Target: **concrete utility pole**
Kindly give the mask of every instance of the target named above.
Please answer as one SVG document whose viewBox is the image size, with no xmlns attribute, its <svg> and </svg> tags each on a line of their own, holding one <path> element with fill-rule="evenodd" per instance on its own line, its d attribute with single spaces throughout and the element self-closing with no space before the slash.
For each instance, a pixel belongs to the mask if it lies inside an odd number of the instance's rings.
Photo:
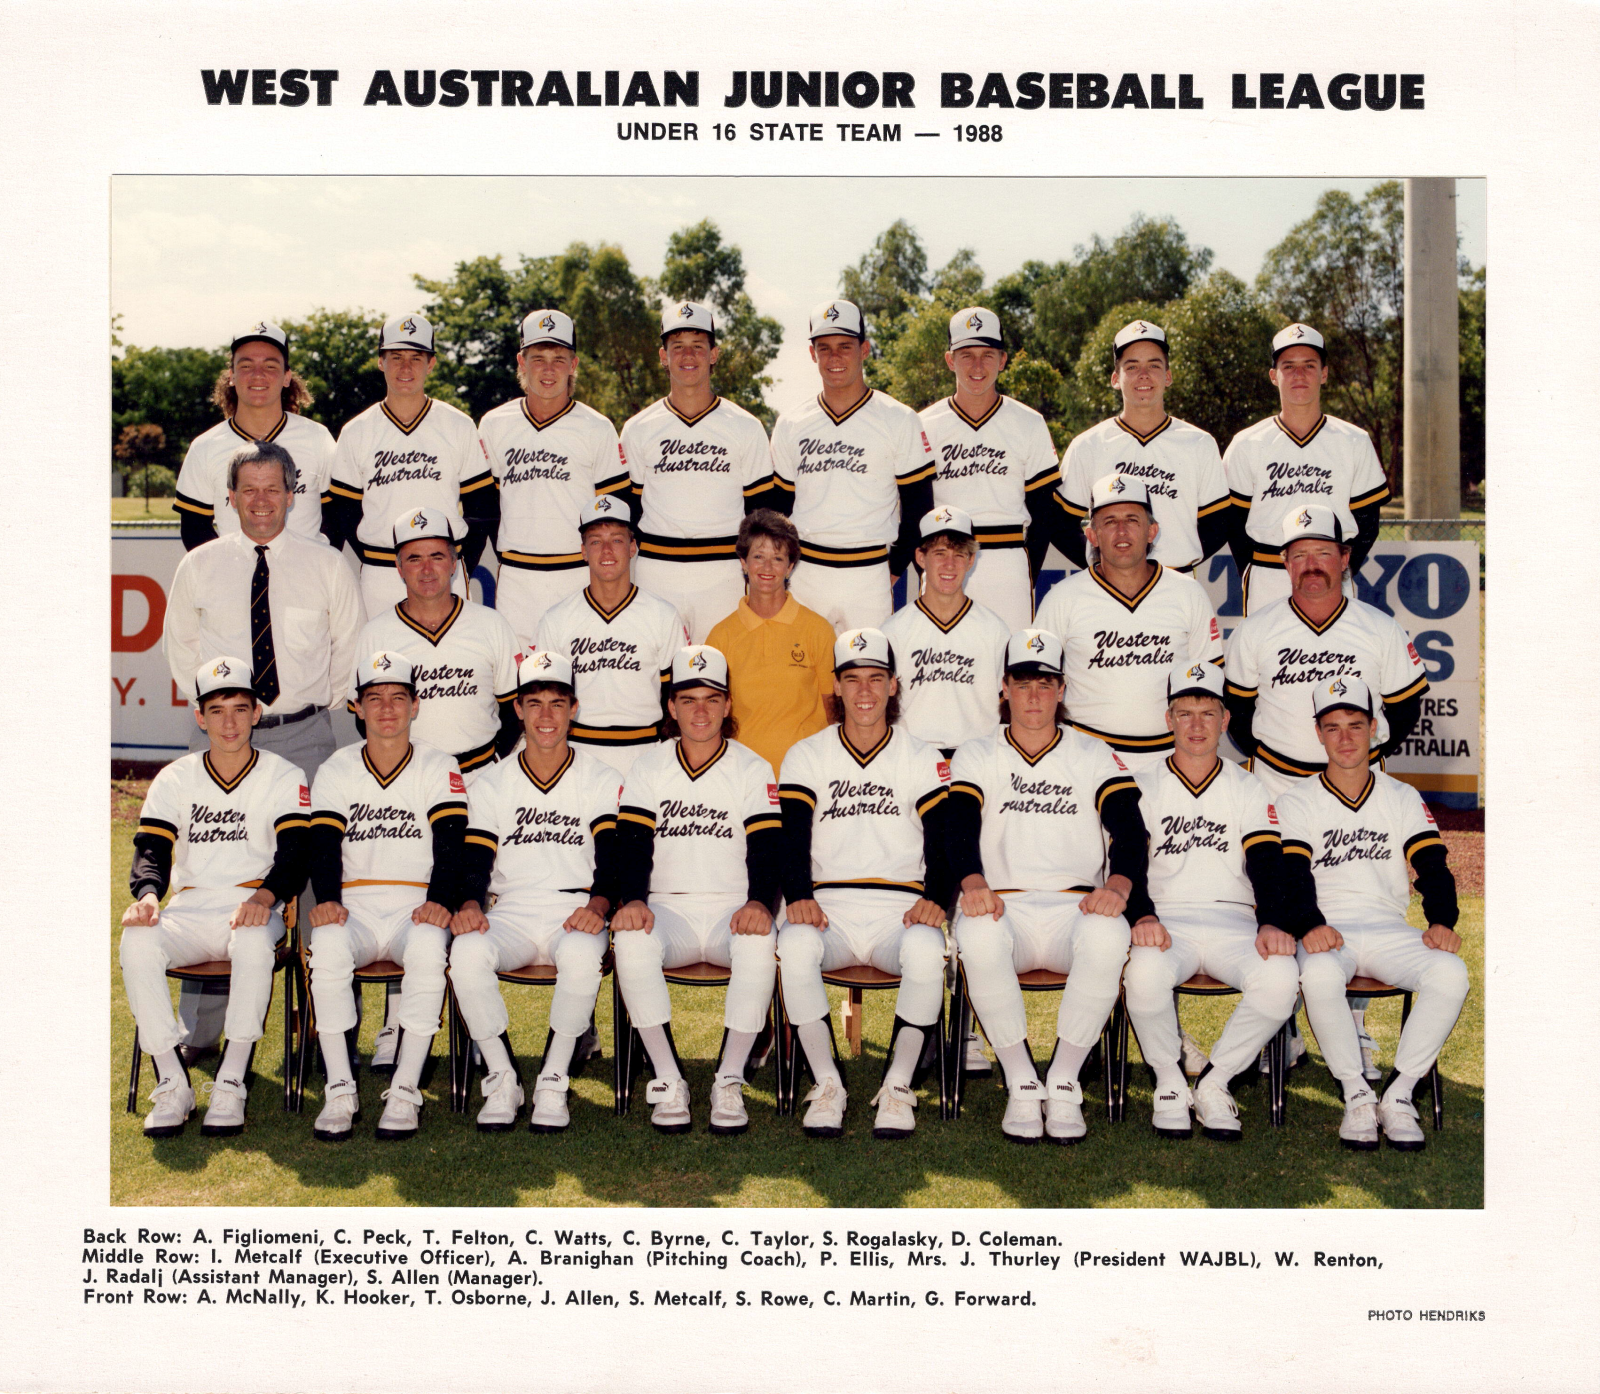
<svg viewBox="0 0 1600 1394">
<path fill-rule="evenodd" d="M 1406 179 L 1405 184 L 1403 379 L 1404 383 L 1403 470 L 1405 517 L 1451 519 L 1460 517 L 1459 352 L 1455 180 L 1446 178 Z"/>
</svg>

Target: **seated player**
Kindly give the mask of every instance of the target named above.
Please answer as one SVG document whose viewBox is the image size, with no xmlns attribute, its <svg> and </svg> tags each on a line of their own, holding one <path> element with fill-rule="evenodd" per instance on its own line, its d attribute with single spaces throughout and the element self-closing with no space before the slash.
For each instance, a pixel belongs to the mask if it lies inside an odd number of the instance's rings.
<svg viewBox="0 0 1600 1394">
<path fill-rule="evenodd" d="M 771 765 L 735 740 L 726 657 L 707 645 L 681 649 L 674 659 L 666 730 L 669 741 L 640 755 L 627 775 L 618 816 L 617 855 L 621 902 L 612 924 L 617 978 L 632 1022 L 640 1033 L 656 1073 L 647 1091 L 654 1127 L 665 1133 L 685 1133 L 692 1125 L 689 1096 L 669 1034 L 671 1003 L 663 971 L 701 961 L 730 968 L 725 1009 L 726 1039 L 711 1093 L 709 1127 L 714 1134 L 742 1134 L 750 1122 L 742 1100 L 745 1062 L 768 1016 L 776 975 L 772 913 L 778 896 L 782 819 Z"/>
<path fill-rule="evenodd" d="M 1432 1067 L 1459 1014 L 1470 985 L 1466 967 L 1459 955 L 1458 906 L 1443 839 L 1416 789 L 1368 766 L 1374 719 L 1373 695 L 1362 679 L 1342 676 L 1315 689 L 1315 730 L 1328 758 L 1326 771 L 1293 787 L 1276 802 L 1283 840 L 1291 933 L 1299 939 L 1300 980 L 1308 1019 L 1330 1071 L 1341 1085 L 1346 1105 L 1339 1138 L 1346 1148 L 1371 1151 L 1379 1146 L 1379 1130 L 1394 1150 L 1419 1151 L 1426 1144 L 1413 1101 L 1413 1089 Z M 1414 1005 L 1400 1036 L 1390 1081 L 1380 1100 L 1364 1078 L 1357 1029 L 1346 1006 L 1345 987 L 1359 973 L 1415 992 Z M 1405 921 L 1410 895 L 1408 868 L 1414 875 L 1428 929 L 1420 932 Z"/>
<path fill-rule="evenodd" d="M 357 703 L 366 728 L 365 742 L 341 748 L 322 765 L 312 789 L 311 882 L 318 903 L 311 913 L 311 994 L 328 1083 L 324 1106 L 314 1125 L 314 1137 L 327 1142 L 347 1140 L 360 1110 L 345 1033 L 358 1024 L 351 979 L 355 968 L 381 960 L 393 960 L 405 969 L 396 1019 L 401 1032 L 392 1083 L 375 1133 L 379 1139 L 398 1140 L 415 1136 L 423 1098 L 417 1085 L 438 1027 L 445 990 L 445 962 L 468 809 L 464 782 L 453 757 L 409 737 L 419 707 L 411 663 L 402 654 L 380 651 L 368 657 L 356 681 Z"/>
<path fill-rule="evenodd" d="M 1001 1131 L 1010 1140 L 1030 1144 L 1042 1135 L 1061 1145 L 1076 1143 L 1086 1135 L 1079 1074 L 1114 1005 L 1130 940 L 1129 921 L 1143 918 L 1152 909 L 1146 893 L 1146 834 L 1134 778 L 1111 747 L 1064 726 L 1062 644 L 1052 633 L 1032 628 L 1013 634 L 1007 648 L 1001 731 L 961 747 L 954 758 L 950 821 L 951 873 L 962 891 L 954 929 L 973 1007 L 1004 1071 L 1009 1095 Z M 1042 1088 L 1027 1044 L 1025 1009 L 1018 974 L 1038 968 L 1068 974 L 1057 1017 L 1057 1040 Z"/>
<path fill-rule="evenodd" d="M 949 768 L 936 751 L 900 728 L 894 652 L 880 630 L 859 628 L 840 635 L 834 646 L 836 725 L 793 745 L 784 761 L 780 785 L 785 841 L 783 869 L 785 920 L 778 939 L 785 1007 L 815 1081 L 803 1127 L 809 1137 L 841 1137 L 848 1096 L 832 1054 L 824 971 L 865 964 L 900 976 L 890 1066 L 876 1096 L 875 1138 L 906 1139 L 916 1127 L 911 1079 L 942 1005 L 945 944 L 942 928 L 947 889 L 944 824 Z"/>
<path fill-rule="evenodd" d="M 1172 991 L 1201 972 L 1243 993 L 1198 1080 L 1191 1102 L 1205 1136 L 1222 1141 L 1239 1140 L 1241 1132 L 1229 1086 L 1296 1008 L 1299 978 L 1294 939 L 1277 925 L 1281 917 L 1282 843 L 1265 789 L 1253 775 L 1216 753 L 1228 725 L 1222 672 L 1210 663 L 1198 663 L 1170 672 L 1167 720 L 1177 739 L 1174 751 L 1164 762 L 1137 775 L 1149 846 L 1148 888 L 1156 912 L 1133 923 L 1131 952 L 1124 980 L 1127 1010 L 1144 1058 L 1156 1075 L 1153 1127 L 1159 1136 L 1189 1138 L 1191 1098 L 1179 1060 L 1180 1040 Z"/>
<path fill-rule="evenodd" d="M 197 725 L 207 734 L 208 750 L 191 753 L 165 766 L 152 781 L 140 814 L 130 878 L 133 903 L 124 911 L 120 958 L 128 1004 L 137 1024 L 139 1045 L 152 1056 L 158 1079 L 143 1131 L 152 1138 L 180 1135 L 196 1099 L 177 1049 L 180 1037 L 165 976 L 167 969 L 227 958 L 232 964 L 224 1029 L 227 1041 L 201 1134 L 228 1137 L 244 1130 L 247 1069 L 271 999 L 275 946 L 286 933 L 280 904 L 293 898 L 305 880 L 304 845 L 310 802 L 302 771 L 279 756 L 252 748 L 251 733 L 263 710 L 252 690 L 250 668 L 241 659 L 223 656 L 203 665 L 195 675 Z M 159 902 L 175 878 L 179 886 L 164 911 Z"/>
<path fill-rule="evenodd" d="M 459 1008 L 485 1062 L 484 1103 L 476 1121 L 479 1131 L 502 1132 L 513 1127 L 525 1096 L 505 1036 L 509 1021 L 496 973 L 537 963 L 557 968 L 546 1048 L 535 1086 L 530 1132 L 560 1132 L 568 1126 L 569 1069 L 592 1017 L 607 945 L 605 927 L 613 896 L 603 879 L 615 828 L 621 778 L 613 768 L 590 753 L 569 747 L 567 733 L 577 707 L 570 661 L 563 655 L 542 651 L 521 660 L 514 706 L 527 739 L 523 752 L 486 770 L 474 786 L 462 857 L 461 905 L 451 923 L 450 974 Z"/>
</svg>

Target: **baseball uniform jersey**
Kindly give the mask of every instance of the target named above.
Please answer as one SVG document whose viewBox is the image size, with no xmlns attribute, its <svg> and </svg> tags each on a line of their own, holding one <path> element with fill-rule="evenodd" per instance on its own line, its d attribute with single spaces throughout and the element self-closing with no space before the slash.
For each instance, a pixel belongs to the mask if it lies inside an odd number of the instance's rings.
<svg viewBox="0 0 1600 1394">
<path fill-rule="evenodd" d="M 1277 819 L 1262 783 L 1240 765 L 1219 758 L 1212 770 L 1198 785 L 1191 784 L 1170 758 L 1137 774 L 1141 811 L 1149 836 L 1148 889 L 1159 915 L 1164 904 L 1226 902 L 1253 908 L 1258 899 L 1246 869 L 1246 852 L 1260 844 L 1282 844 Z"/>
<path fill-rule="evenodd" d="M 174 505 L 181 514 L 202 524 L 195 532 L 196 542 L 188 541 L 191 529 L 185 526 L 185 546 L 191 547 L 206 539 L 203 524 L 210 523 L 218 537 L 241 530 L 238 516 L 228 499 L 228 463 L 241 447 L 259 442 L 237 426 L 231 416 L 198 436 L 190 444 L 177 478 Z M 279 445 L 292 456 L 298 473 L 293 502 L 285 526 L 289 531 L 309 542 L 326 543 L 321 527 L 323 499 L 329 488 L 335 447 L 332 435 L 323 425 L 297 413 L 285 412 L 277 426 L 259 441 Z"/>
<path fill-rule="evenodd" d="M 895 654 L 900 689 L 903 729 L 931 745 L 946 751 L 995 731 L 999 723 L 999 700 L 1009 629 L 996 614 L 968 598 L 948 625 L 937 620 L 920 597 L 891 616 L 881 627 Z"/>
</svg>

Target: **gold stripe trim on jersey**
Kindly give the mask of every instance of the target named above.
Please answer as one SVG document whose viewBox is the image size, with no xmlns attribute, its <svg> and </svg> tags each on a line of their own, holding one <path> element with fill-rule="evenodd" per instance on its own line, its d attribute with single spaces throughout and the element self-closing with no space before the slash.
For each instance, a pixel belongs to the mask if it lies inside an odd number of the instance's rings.
<svg viewBox="0 0 1600 1394">
<path fill-rule="evenodd" d="M 936 471 L 936 464 L 930 460 L 926 465 L 907 474 L 896 476 L 896 484 L 898 488 L 904 488 L 934 478 Z"/>
<path fill-rule="evenodd" d="M 363 492 L 344 484 L 337 480 L 331 480 L 329 486 L 328 492 L 330 496 L 335 495 L 359 502 L 363 500 Z"/>
<path fill-rule="evenodd" d="M 426 889 L 430 883 L 408 880 L 362 879 L 354 879 L 341 882 L 341 888 L 381 886 L 408 886 Z"/>
<path fill-rule="evenodd" d="M 1277 843 L 1281 843 L 1281 838 L 1278 833 L 1269 831 L 1262 831 L 1247 835 L 1242 841 L 1241 850 L 1246 851 L 1257 845 Z"/>
<path fill-rule="evenodd" d="M 773 477 L 773 482 L 776 487 L 791 494 L 795 492 L 795 487 L 794 483 L 775 473 Z"/>
<path fill-rule="evenodd" d="M 1349 598 L 1342 595 L 1339 604 L 1329 617 L 1319 625 L 1310 619 L 1299 606 L 1297 601 L 1292 595 L 1289 599 L 1290 607 L 1302 622 L 1314 633 L 1320 636 L 1333 626 L 1346 613 L 1349 603 Z"/>
<path fill-rule="evenodd" d="M 929 811 L 936 807 L 948 798 L 948 790 L 943 787 L 925 796 L 917 803 L 916 808 L 919 817 L 925 817 Z"/>
<path fill-rule="evenodd" d="M 1030 767 L 1034 766 L 1059 745 L 1063 736 L 1062 728 L 1058 726 L 1050 742 L 1035 755 L 1029 755 L 1013 738 L 1011 725 L 1004 727 L 1006 742 Z"/>
<path fill-rule="evenodd" d="M 597 836 L 603 832 L 616 831 L 617 816 L 612 814 L 599 816 L 590 823 L 591 836 Z"/>
<path fill-rule="evenodd" d="M 698 414 L 692 417 L 684 415 L 672 401 L 670 395 L 661 400 L 667 409 L 686 426 L 693 426 L 717 409 L 723 399 L 719 395 L 714 396 L 710 404 Z"/>
<path fill-rule="evenodd" d="M 1096 807 L 1097 813 L 1101 810 L 1107 798 L 1116 793 L 1131 789 L 1137 790 L 1137 783 L 1131 778 L 1115 778 L 1106 782 L 1096 794 Z"/>
<path fill-rule="evenodd" d="M 525 396 L 521 404 L 522 413 L 529 425 L 536 431 L 541 431 L 559 421 L 574 410 L 576 403 L 574 399 L 569 399 L 568 404 L 552 416 L 541 422 L 534 418 L 529 408 L 527 399 Z"/>
<path fill-rule="evenodd" d="M 464 837 L 464 843 L 481 846 L 493 852 L 498 851 L 498 839 L 491 834 L 469 831 Z"/>
<path fill-rule="evenodd" d="M 1275 415 L 1273 419 L 1284 434 L 1299 447 L 1305 447 L 1322 431 L 1328 419 L 1326 414 L 1322 414 L 1304 436 L 1298 435 L 1287 426 L 1280 415 Z"/>
<path fill-rule="evenodd" d="M 497 482 L 490 471 L 485 470 L 458 485 L 458 495 L 464 495 L 487 487 L 498 488 Z"/>
<path fill-rule="evenodd" d="M 1225 687 L 1226 692 L 1230 695 L 1242 698 L 1253 698 L 1258 697 L 1259 688 L 1243 688 L 1231 682 L 1226 682 Z"/>
<path fill-rule="evenodd" d="M 1283 846 L 1283 853 L 1288 854 L 1295 854 L 1302 855 L 1307 858 L 1308 863 L 1311 859 L 1311 849 L 1305 845 L 1286 841 Z"/>
<path fill-rule="evenodd" d="M 286 829 L 297 828 L 303 828 L 308 829 L 310 825 L 309 817 L 305 815 L 293 814 L 281 817 L 274 824 L 274 832 L 281 832 Z"/>
<path fill-rule="evenodd" d="M 479 768 L 495 759 L 495 737 L 491 739 L 479 747 L 457 754 L 456 759 L 458 767 L 463 774 Z"/>
<path fill-rule="evenodd" d="M 519 765 L 527 778 L 541 793 L 548 794 L 560 781 L 574 761 L 574 753 L 569 747 L 565 759 L 548 782 L 542 780 L 534 773 L 527 760 L 526 746 L 518 757 Z"/>
<path fill-rule="evenodd" d="M 1359 810 L 1364 806 L 1375 787 L 1375 778 L 1369 768 L 1365 784 L 1359 796 L 1353 800 L 1346 796 L 1329 781 L 1325 770 L 1317 776 L 1323 787 L 1346 807 L 1352 810 Z"/>
<path fill-rule="evenodd" d="M 436 647 L 464 611 L 464 600 L 458 596 L 454 598 L 454 604 L 448 615 L 437 629 L 430 629 L 412 618 L 405 610 L 405 601 L 398 602 L 394 608 L 396 615 L 404 625 L 428 640 L 430 644 Z"/>
<path fill-rule="evenodd" d="M 1202 518 L 1229 508 L 1234 504 L 1231 496 L 1224 496 L 1200 508 L 1196 516 Z"/>
<path fill-rule="evenodd" d="M 699 538 L 669 539 L 647 534 L 639 534 L 639 548 L 641 555 L 684 561 L 732 558 L 736 555 L 736 538 Z"/>
<path fill-rule="evenodd" d="M 953 781 L 950 790 L 950 794 L 962 793 L 976 800 L 981 807 L 985 802 L 984 794 L 980 787 L 967 781 Z"/>
<path fill-rule="evenodd" d="M 835 426 L 841 425 L 864 406 L 873 397 L 873 390 L 869 386 L 861 398 L 840 414 L 835 414 L 821 395 L 817 396 L 817 403 Z"/>
<path fill-rule="evenodd" d="M 967 597 L 961 608 L 950 621 L 944 622 L 938 619 L 924 603 L 920 595 L 914 603 L 917 609 L 943 634 L 949 634 L 972 609 L 973 601 Z"/>
<path fill-rule="evenodd" d="M 335 828 L 342 834 L 346 829 L 346 820 L 341 816 L 331 812 L 319 812 L 310 819 L 310 827 L 327 826 Z"/>
<path fill-rule="evenodd" d="M 176 838 L 176 831 L 170 828 L 147 822 L 142 822 L 137 826 L 136 835 L 150 834 L 164 837 L 175 844 Z"/>
<path fill-rule="evenodd" d="M 893 735 L 893 727 L 889 727 L 882 738 L 867 752 L 858 751 L 844 733 L 843 723 L 838 728 L 840 744 L 860 767 L 866 767 L 888 745 Z"/>
<path fill-rule="evenodd" d="M 924 889 L 924 883 L 920 881 L 895 881 L 879 878 L 858 878 L 849 880 L 818 881 L 813 883 L 813 889 L 888 889 L 904 891 L 920 897 Z"/>
<path fill-rule="evenodd" d="M 1123 431 L 1139 441 L 1141 445 L 1147 445 L 1158 436 L 1170 428 L 1173 423 L 1173 419 L 1169 414 L 1165 416 L 1160 424 L 1147 433 L 1141 433 L 1127 423 L 1120 414 L 1113 418 L 1116 425 Z"/>
<path fill-rule="evenodd" d="M 1056 465 L 1025 482 L 1025 493 L 1030 493 L 1040 488 L 1059 484 L 1061 480 L 1060 465 Z"/>
<path fill-rule="evenodd" d="M 1192 783 L 1177 765 L 1174 757 L 1170 756 L 1164 762 L 1169 770 L 1180 782 L 1193 797 L 1198 798 L 1213 784 L 1220 774 L 1222 766 L 1222 760 L 1214 756 L 1215 763 L 1211 769 L 1198 784 Z"/>
<path fill-rule="evenodd" d="M 744 830 L 747 835 L 756 831 L 781 829 L 782 823 L 780 818 L 776 816 L 762 816 L 751 820 L 747 820 L 744 826 Z"/>
<path fill-rule="evenodd" d="M 403 434 L 409 436 L 419 427 L 430 411 L 434 401 L 430 396 L 425 396 L 422 408 L 409 424 L 403 423 L 390 408 L 386 398 L 380 405 L 383 415 Z"/>
<path fill-rule="evenodd" d="M 467 817 L 469 812 L 467 804 L 463 802 L 446 802 L 435 806 L 428 814 L 428 819 L 431 825 L 442 818 L 456 816 Z"/>
<path fill-rule="evenodd" d="M 1429 847 L 1445 847 L 1442 836 L 1431 832 L 1416 836 L 1405 846 L 1405 856 L 1408 863 L 1416 853 Z"/>
<path fill-rule="evenodd" d="M 1090 569 L 1090 575 L 1097 585 L 1131 613 L 1149 596 L 1159 581 L 1164 569 L 1160 563 L 1152 562 L 1154 569 L 1151 577 L 1134 597 L 1127 597 L 1122 592 L 1105 580 L 1101 573 L 1100 566 L 1097 561 Z"/>
<path fill-rule="evenodd" d="M 593 611 L 609 624 L 630 605 L 638 595 L 638 586 L 630 584 L 629 593 L 609 612 L 596 602 L 590 587 L 586 586 L 582 592 L 586 602 Z"/>
<path fill-rule="evenodd" d="M 1080 521 L 1086 519 L 1089 511 L 1086 506 L 1079 505 L 1068 500 L 1065 495 L 1057 492 L 1055 496 L 1056 501 L 1063 511 L 1073 518 Z"/>
<path fill-rule="evenodd" d="M 800 786 L 788 785 L 781 785 L 779 792 L 780 799 L 790 799 L 805 803 L 810 808 L 815 809 L 815 798 L 812 792 Z"/>
<path fill-rule="evenodd" d="M 408 745 L 407 751 L 404 757 L 387 776 L 381 774 L 371 760 L 369 748 L 363 745 L 362 756 L 363 764 L 381 788 L 388 788 L 408 766 L 414 756 L 414 746 Z"/>
<path fill-rule="evenodd" d="M 1125 750 L 1135 753 L 1152 752 L 1174 748 L 1175 736 L 1170 731 L 1157 736 L 1128 736 L 1105 732 L 1073 720 L 1070 725 L 1077 731 L 1100 740 L 1111 746 L 1113 750 Z"/>
<path fill-rule="evenodd" d="M 174 500 L 174 508 L 206 518 L 213 518 L 215 514 L 214 507 L 189 500 L 181 494 L 176 494 Z"/>
<path fill-rule="evenodd" d="M 1386 482 L 1376 488 L 1361 496 L 1351 499 L 1348 505 L 1351 510 L 1368 507 L 1374 504 L 1380 504 L 1391 497 L 1391 493 Z"/>
<path fill-rule="evenodd" d="M 227 418 L 228 425 L 237 436 L 243 440 L 253 443 L 271 443 L 282 433 L 286 426 L 289 414 L 285 411 L 271 430 L 263 436 L 257 437 L 251 435 L 240 428 L 237 423 L 235 418 L 231 416 Z"/>
<path fill-rule="evenodd" d="M 966 424 L 975 431 L 988 422 L 999 410 L 1004 400 L 1004 394 L 997 393 L 995 402 L 979 417 L 973 418 L 960 406 L 955 395 L 947 399 L 951 410 Z"/>
<path fill-rule="evenodd" d="M 396 551 L 368 547 L 363 544 L 358 544 L 357 549 L 364 564 L 392 568 L 396 566 Z"/>
<path fill-rule="evenodd" d="M 585 564 L 583 553 L 559 554 L 528 554 L 511 551 L 499 552 L 501 563 L 518 569 L 541 570 L 558 570 L 575 569 Z"/>
<path fill-rule="evenodd" d="M 213 764 L 209 749 L 203 756 L 203 764 L 212 781 L 225 793 L 231 793 L 242 783 L 255 768 L 259 760 L 259 752 L 252 747 L 249 761 L 231 781 L 222 778 Z"/>
<path fill-rule="evenodd" d="M 772 487 L 776 476 L 770 473 L 744 486 L 742 493 L 744 498 L 748 499 L 766 491 Z"/>
<path fill-rule="evenodd" d="M 681 739 L 675 743 L 677 763 L 691 781 L 696 781 L 718 763 L 727 752 L 728 746 L 727 739 L 723 739 L 714 753 L 698 768 L 691 767 L 685 756 Z"/>
<path fill-rule="evenodd" d="M 1394 694 L 1385 694 L 1382 699 L 1386 705 L 1399 703 L 1428 690 L 1429 684 L 1426 675 L 1422 675 L 1409 686 Z"/>
<path fill-rule="evenodd" d="M 618 821 L 628 821 L 645 827 L 653 831 L 656 826 L 656 819 L 643 810 L 626 807 L 618 811 Z"/>
</svg>

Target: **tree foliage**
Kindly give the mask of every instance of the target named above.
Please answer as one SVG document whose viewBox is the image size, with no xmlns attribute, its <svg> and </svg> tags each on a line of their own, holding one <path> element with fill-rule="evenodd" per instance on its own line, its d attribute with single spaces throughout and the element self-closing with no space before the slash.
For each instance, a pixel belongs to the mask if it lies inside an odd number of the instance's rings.
<svg viewBox="0 0 1600 1394">
<path fill-rule="evenodd" d="M 1461 269 L 1463 285 L 1459 292 L 1459 321 L 1460 367 L 1459 371 L 1461 476 L 1463 487 L 1482 488 L 1486 474 L 1485 433 L 1486 267 L 1473 268 L 1464 262 Z"/>
<path fill-rule="evenodd" d="M 344 424 L 384 396 L 387 387 L 377 362 L 378 335 L 384 316 L 366 309 L 336 310 L 317 308 L 302 320 L 280 320 L 290 337 L 290 363 L 312 392 L 313 400 L 306 414 L 337 434 Z"/>
<path fill-rule="evenodd" d="M 127 345 L 121 357 L 112 360 L 112 440 L 113 450 L 124 427 L 149 423 L 162 429 L 163 446 L 152 462 L 176 470 L 193 438 L 218 422 L 218 413 L 209 400 L 215 380 L 228 361 L 225 350 L 193 348 L 144 348 Z"/>
</svg>

